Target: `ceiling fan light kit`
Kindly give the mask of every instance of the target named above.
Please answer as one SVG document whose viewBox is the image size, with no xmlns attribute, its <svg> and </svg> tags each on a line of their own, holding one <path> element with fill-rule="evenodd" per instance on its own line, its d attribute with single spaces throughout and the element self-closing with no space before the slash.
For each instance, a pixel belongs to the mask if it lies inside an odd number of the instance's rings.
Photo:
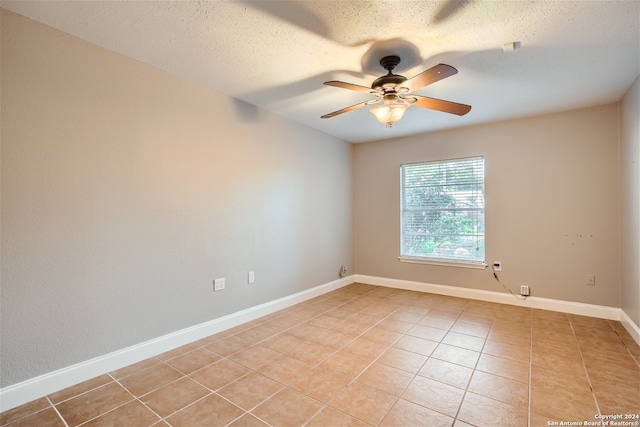
<svg viewBox="0 0 640 427">
<path fill-rule="evenodd" d="M 462 116 L 470 111 L 471 106 L 413 94 L 414 91 L 448 77 L 457 73 L 457 69 L 445 64 L 439 64 L 426 70 L 410 79 L 400 75 L 393 74 L 393 70 L 400 62 L 400 57 L 391 55 L 383 57 L 380 61 L 380 65 L 388 71 L 387 75 L 377 78 L 372 84 L 370 88 L 364 86 L 338 81 L 328 81 L 323 84 L 356 91 L 364 92 L 374 95 L 375 99 L 367 101 L 321 116 L 322 119 L 329 118 L 370 105 L 383 103 L 368 110 L 382 123 L 389 127 L 400 120 L 408 108 L 413 105 L 424 108 L 431 109 Z"/>
<path fill-rule="evenodd" d="M 384 124 L 388 127 L 391 128 L 394 123 L 399 121 L 403 116 L 406 110 L 409 108 L 410 104 L 402 102 L 391 102 L 380 105 L 372 107 L 369 111 L 376 117 L 379 122 Z"/>
</svg>

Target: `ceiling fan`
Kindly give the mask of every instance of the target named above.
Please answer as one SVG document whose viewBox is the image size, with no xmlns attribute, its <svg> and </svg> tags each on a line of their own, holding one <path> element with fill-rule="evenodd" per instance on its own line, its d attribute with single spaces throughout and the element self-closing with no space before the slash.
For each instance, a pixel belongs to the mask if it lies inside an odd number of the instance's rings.
<svg viewBox="0 0 640 427">
<path fill-rule="evenodd" d="M 389 127 L 401 119 L 405 111 L 412 105 L 424 108 L 436 110 L 461 116 L 466 114 L 471 110 L 471 106 L 463 104 L 412 94 L 416 90 L 458 73 L 455 68 L 445 64 L 439 64 L 420 73 L 409 79 L 401 75 L 393 74 L 393 70 L 400 62 L 400 56 L 385 56 L 380 61 L 381 66 L 388 71 L 387 75 L 377 78 L 369 87 L 338 81 L 330 81 L 323 83 L 327 85 L 357 91 L 369 93 L 375 96 L 375 99 L 359 103 L 322 116 L 323 119 L 330 118 L 366 106 L 383 103 L 370 109 L 371 113 L 375 115 L 378 120 Z"/>
</svg>

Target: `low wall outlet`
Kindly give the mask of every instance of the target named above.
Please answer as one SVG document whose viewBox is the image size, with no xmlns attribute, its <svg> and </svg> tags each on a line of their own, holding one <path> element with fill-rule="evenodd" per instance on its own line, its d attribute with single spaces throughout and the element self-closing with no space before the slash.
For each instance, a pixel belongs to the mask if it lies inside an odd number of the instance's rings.
<svg viewBox="0 0 640 427">
<path fill-rule="evenodd" d="M 226 289 L 225 288 L 225 279 L 223 278 L 219 278 L 221 279 L 215 279 L 214 282 L 214 291 L 218 291 Z"/>
<path fill-rule="evenodd" d="M 347 267 L 346 269 L 345 265 L 341 265 L 340 269 L 339 270 L 339 277 L 343 277 L 345 276 L 347 272 Z"/>
<path fill-rule="evenodd" d="M 530 294 L 530 290 L 528 285 L 521 285 L 520 290 L 520 294 L 523 296 L 529 296 Z"/>
<path fill-rule="evenodd" d="M 255 282 L 255 272 L 251 271 L 249 272 L 248 273 L 248 283 L 251 284 Z"/>
<path fill-rule="evenodd" d="M 593 274 L 587 274 L 586 277 L 586 281 L 585 279 L 586 285 L 592 286 L 595 286 L 595 275 Z"/>
<path fill-rule="evenodd" d="M 497 261 L 493 262 L 493 268 L 495 272 L 501 272 L 502 270 L 502 265 L 501 261 Z"/>
</svg>

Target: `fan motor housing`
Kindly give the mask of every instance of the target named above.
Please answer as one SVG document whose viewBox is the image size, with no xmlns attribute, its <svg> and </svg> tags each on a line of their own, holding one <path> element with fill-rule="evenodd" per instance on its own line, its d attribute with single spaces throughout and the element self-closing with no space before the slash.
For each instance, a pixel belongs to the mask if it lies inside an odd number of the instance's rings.
<svg viewBox="0 0 640 427">
<path fill-rule="evenodd" d="M 386 87 L 394 87 L 398 86 L 406 81 L 407 79 L 406 77 L 399 75 L 392 74 L 388 74 L 377 79 L 373 82 L 371 87 L 376 90 L 385 88 Z"/>
<path fill-rule="evenodd" d="M 394 88 L 407 80 L 407 78 L 403 76 L 394 74 L 392 72 L 395 67 L 401 62 L 400 57 L 396 56 L 385 56 L 380 61 L 380 65 L 389 72 L 388 74 L 377 79 L 372 83 L 372 89 L 377 90 L 387 88 Z"/>
</svg>

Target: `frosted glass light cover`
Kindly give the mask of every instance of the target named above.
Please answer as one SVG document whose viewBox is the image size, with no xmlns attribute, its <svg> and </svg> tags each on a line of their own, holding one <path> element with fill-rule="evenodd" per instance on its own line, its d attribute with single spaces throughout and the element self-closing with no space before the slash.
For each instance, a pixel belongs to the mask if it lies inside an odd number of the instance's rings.
<svg viewBox="0 0 640 427">
<path fill-rule="evenodd" d="M 403 116 L 407 108 L 409 108 L 409 104 L 398 102 L 396 103 L 392 103 L 384 104 L 374 107 L 369 110 L 377 119 L 379 121 L 389 127 L 392 127 L 393 123 L 399 121 Z"/>
</svg>

